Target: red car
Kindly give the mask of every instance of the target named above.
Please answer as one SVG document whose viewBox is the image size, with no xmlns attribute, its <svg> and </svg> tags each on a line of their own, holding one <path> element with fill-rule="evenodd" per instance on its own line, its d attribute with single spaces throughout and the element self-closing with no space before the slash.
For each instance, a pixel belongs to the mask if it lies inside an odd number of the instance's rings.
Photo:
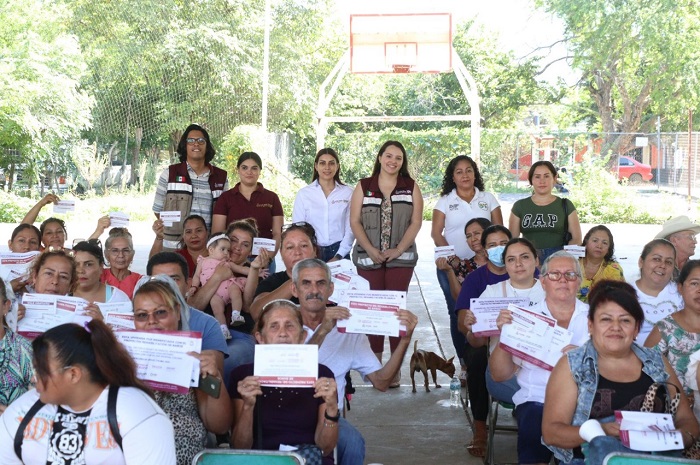
<svg viewBox="0 0 700 465">
<path fill-rule="evenodd" d="M 641 163 L 632 158 L 625 156 L 619 156 L 618 173 L 618 179 L 620 180 L 627 179 L 631 185 L 652 180 L 653 176 L 651 166 L 646 164 Z"/>
</svg>

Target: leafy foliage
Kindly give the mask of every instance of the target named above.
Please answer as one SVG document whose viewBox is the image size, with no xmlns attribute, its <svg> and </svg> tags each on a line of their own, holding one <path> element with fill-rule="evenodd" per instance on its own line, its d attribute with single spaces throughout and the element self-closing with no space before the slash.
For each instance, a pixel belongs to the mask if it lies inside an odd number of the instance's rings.
<svg viewBox="0 0 700 465">
<path fill-rule="evenodd" d="M 659 219 L 642 210 L 632 194 L 621 185 L 607 167 L 607 161 L 604 157 L 591 160 L 577 167 L 573 174 L 574 184 L 569 197 L 576 207 L 580 222 L 585 223 L 617 223 L 654 224 L 659 223 Z"/>
</svg>

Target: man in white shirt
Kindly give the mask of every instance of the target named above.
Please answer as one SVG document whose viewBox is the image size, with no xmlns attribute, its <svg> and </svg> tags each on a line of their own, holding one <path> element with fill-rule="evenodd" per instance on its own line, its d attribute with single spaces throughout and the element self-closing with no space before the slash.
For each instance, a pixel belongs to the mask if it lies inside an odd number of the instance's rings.
<svg viewBox="0 0 700 465">
<path fill-rule="evenodd" d="M 318 259 L 305 259 L 295 265 L 292 272 L 292 294 L 299 299 L 300 309 L 307 334 L 307 343 L 319 343 L 319 363 L 326 365 L 333 371 L 338 388 L 339 406 L 343 404 L 345 381 L 345 374 L 352 369 L 356 370 L 378 390 L 386 391 L 400 367 L 418 320 L 412 312 L 402 309 L 397 312 L 397 317 L 407 330 L 406 335 L 402 337 L 397 348 L 383 367 L 371 349 L 366 335 L 362 334 L 341 333 L 337 331 L 336 320 L 349 318 L 350 314 L 346 308 L 340 307 L 325 308 L 328 300 L 333 291 L 330 270 L 324 262 Z M 364 464 L 364 440 L 358 431 L 343 418 L 341 418 L 337 449 L 339 465 Z"/>
</svg>

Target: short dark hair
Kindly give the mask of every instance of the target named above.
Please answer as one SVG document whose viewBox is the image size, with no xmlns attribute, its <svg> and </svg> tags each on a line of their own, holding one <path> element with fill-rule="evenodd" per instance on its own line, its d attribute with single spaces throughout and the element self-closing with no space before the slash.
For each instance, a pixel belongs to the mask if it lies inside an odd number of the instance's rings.
<svg viewBox="0 0 700 465">
<path fill-rule="evenodd" d="M 310 223 L 304 222 L 298 222 L 296 223 L 292 223 L 289 227 L 285 228 L 281 235 L 280 244 L 284 243 L 285 240 L 288 233 L 295 231 L 300 231 L 307 235 L 311 242 L 315 250 L 317 247 L 317 239 L 314 227 Z"/>
<path fill-rule="evenodd" d="M 209 133 L 201 126 L 197 124 L 190 124 L 183 133 L 176 150 L 179 156 L 179 160 L 181 163 L 187 160 L 187 139 L 191 131 L 196 130 L 201 131 L 206 141 L 205 158 L 205 163 L 210 163 L 215 156 L 216 152 L 212 144 L 211 143 Z"/>
<path fill-rule="evenodd" d="M 551 173 L 554 178 L 556 178 L 558 174 L 556 169 L 550 161 L 542 160 L 534 163 L 530 168 L 528 175 L 528 179 L 531 186 L 532 184 L 532 180 L 534 176 L 535 171 L 538 167 L 543 166 L 547 168 Z"/>
<path fill-rule="evenodd" d="M 655 239 L 645 244 L 640 256 L 641 260 L 645 260 L 648 255 L 655 247 L 660 246 L 670 247 L 673 252 L 674 260 L 676 256 L 676 251 L 675 247 L 671 242 L 666 239 Z"/>
<path fill-rule="evenodd" d="M 635 289 L 629 284 L 623 281 L 611 280 L 601 280 L 593 286 L 588 296 L 589 308 L 588 319 L 593 322 L 597 308 L 607 302 L 612 302 L 618 305 L 628 312 L 634 319 L 638 330 L 640 329 L 645 317 L 644 312 L 639 302 Z"/>
<path fill-rule="evenodd" d="M 141 380 L 136 377 L 136 364 L 122 344 L 118 342 L 110 328 L 100 320 L 94 319 L 82 325 L 67 323 L 54 327 L 39 335 L 32 343 L 34 362 L 37 376 L 45 383 L 50 375 L 49 359 L 50 355 L 50 349 L 53 348 L 54 355 L 61 367 L 79 365 L 87 370 L 91 382 L 104 386 L 108 385 L 135 387 L 151 395 L 150 391 Z"/>
<path fill-rule="evenodd" d="M 468 227 L 475 223 L 479 224 L 482 228 L 484 230 L 488 228 L 492 224 L 491 221 L 485 218 L 481 217 L 475 217 L 477 218 L 473 218 L 467 222 L 464 228 L 464 233 L 466 237 L 467 232 L 466 232 Z"/>
<path fill-rule="evenodd" d="M 95 240 L 91 240 L 87 241 L 82 241 L 73 246 L 73 252 L 80 252 L 80 251 L 88 253 L 94 256 L 98 261 L 100 265 L 104 265 L 105 261 L 102 249 Z"/>
<path fill-rule="evenodd" d="M 690 260 L 685 263 L 681 270 L 677 280 L 677 283 L 681 285 L 685 282 L 692 271 L 697 268 L 700 268 L 700 260 L 696 259 L 694 260 Z"/>
<path fill-rule="evenodd" d="M 65 225 L 65 221 L 59 218 L 51 217 L 42 222 L 39 229 L 40 229 L 40 235 L 43 236 L 45 230 L 48 224 L 53 223 L 58 223 L 61 227 L 63 230 L 65 235 L 67 236 L 67 230 Z"/>
<path fill-rule="evenodd" d="M 243 152 L 239 157 L 237 161 L 237 168 L 241 168 L 240 167 L 242 163 L 248 160 L 253 160 L 257 164 L 260 169 L 262 169 L 262 161 L 260 156 L 254 152 L 250 151 L 248 152 Z"/>
<path fill-rule="evenodd" d="M 597 225 L 599 226 L 595 226 L 588 231 L 584 237 L 582 242 L 582 246 L 586 246 L 590 238 L 595 232 L 602 231 L 608 235 L 609 239 L 609 249 L 604 257 L 604 261 L 611 261 L 613 257 L 614 253 L 614 243 L 613 236 L 610 230 L 606 226 L 602 225 Z"/>
<path fill-rule="evenodd" d="M 399 176 L 411 178 L 408 169 L 408 162 L 407 155 L 406 151 L 404 147 L 400 142 L 392 140 L 387 141 L 381 146 L 375 159 L 375 162 L 372 173 L 372 176 L 376 176 L 380 173 L 381 169 L 381 165 L 379 161 L 380 156 L 384 153 L 389 146 L 394 146 L 400 149 L 403 155 L 402 165 L 399 170 Z"/>
<path fill-rule="evenodd" d="M 506 245 L 503 253 L 503 257 L 505 257 L 508 250 L 510 246 L 517 244 L 521 244 L 527 247 L 532 253 L 535 259 L 539 258 L 538 257 L 537 251 L 534 245 L 527 239 L 518 237 L 510 239 Z"/>
<path fill-rule="evenodd" d="M 449 194 L 456 186 L 453 178 L 455 169 L 457 164 L 463 161 L 467 161 L 471 166 L 474 172 L 474 186 L 481 191 L 485 191 L 484 183 L 476 162 L 470 157 L 466 155 L 459 155 L 450 161 L 445 171 L 440 194 L 442 196 Z"/>
<path fill-rule="evenodd" d="M 484 249 L 486 248 L 486 240 L 489 235 L 500 232 L 505 234 L 509 240 L 512 239 L 512 235 L 510 231 L 505 227 L 501 225 L 496 224 L 492 224 L 485 229 L 482 233 L 481 240 L 481 244 Z"/>
<path fill-rule="evenodd" d="M 158 265 L 174 264 L 179 265 L 185 278 L 189 278 L 189 268 L 186 259 L 180 254 L 173 252 L 159 252 L 148 259 L 146 271 L 148 276 L 153 276 L 153 268 Z"/>
<path fill-rule="evenodd" d="M 19 233 L 26 229 L 32 230 L 36 235 L 40 244 L 41 240 L 42 233 L 37 227 L 32 224 L 26 223 L 22 223 L 13 229 L 10 241 L 13 241 Z"/>
</svg>

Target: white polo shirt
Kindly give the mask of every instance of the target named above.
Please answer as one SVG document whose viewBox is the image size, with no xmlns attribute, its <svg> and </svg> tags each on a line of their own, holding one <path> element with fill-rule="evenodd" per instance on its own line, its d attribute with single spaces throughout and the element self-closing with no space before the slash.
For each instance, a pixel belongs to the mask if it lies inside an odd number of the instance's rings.
<svg viewBox="0 0 700 465">
<path fill-rule="evenodd" d="M 354 239 L 349 220 L 350 210 L 350 201 L 353 191 L 351 187 L 337 183 L 327 198 L 317 180 L 311 184 L 299 190 L 294 201 L 292 219 L 294 223 L 304 221 L 312 225 L 315 229 L 318 245 L 325 246 L 331 245 L 337 242 L 341 242 L 338 252 L 339 255 L 344 256 L 350 252 Z"/>
<path fill-rule="evenodd" d="M 471 202 L 466 202 L 457 195 L 456 189 L 454 189 L 448 194 L 439 198 L 434 208 L 445 215 L 445 219 L 444 236 L 448 244 L 454 246 L 456 255 L 461 259 L 472 258 L 475 254 L 467 244 L 464 231 L 467 222 L 474 218 L 480 217 L 491 220 L 491 212 L 500 206 L 495 197 L 490 192 L 481 192 L 475 186 L 475 194 Z"/>
</svg>

